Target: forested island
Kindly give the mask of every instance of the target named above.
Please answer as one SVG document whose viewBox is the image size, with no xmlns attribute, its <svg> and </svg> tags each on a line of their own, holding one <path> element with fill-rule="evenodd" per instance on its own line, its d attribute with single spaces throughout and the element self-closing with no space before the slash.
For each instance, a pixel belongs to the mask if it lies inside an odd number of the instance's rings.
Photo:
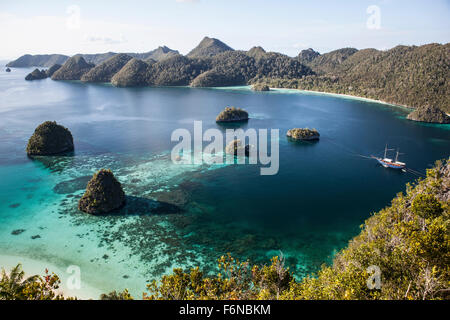
<svg viewBox="0 0 450 320">
<path fill-rule="evenodd" d="M 86 82 L 110 82 L 117 87 L 151 86 L 177 86 L 212 87 L 242 85 L 252 85 L 255 90 L 267 91 L 270 87 L 299 89 L 350 95 L 378 100 L 411 108 L 417 108 L 431 105 L 443 111 L 444 117 L 421 118 L 421 121 L 447 123 L 450 110 L 450 94 L 448 78 L 450 80 L 450 44 L 431 44 L 420 46 L 400 46 L 384 51 L 373 49 L 358 50 L 353 48 L 345 48 L 322 54 L 311 49 L 303 50 L 296 58 L 274 52 L 266 52 L 262 47 L 254 47 L 248 51 L 235 50 L 217 39 L 205 37 L 198 46 L 185 56 L 174 50 L 164 47 L 142 54 L 132 53 L 79 54 L 71 58 L 61 55 L 26 55 L 6 65 L 10 67 L 28 67 L 33 66 L 50 67 L 56 64 L 62 64 L 61 68 L 52 75 L 53 80 L 80 80 Z"/>
<path fill-rule="evenodd" d="M 274 257 L 268 265 L 252 265 L 250 261 L 240 261 L 227 254 L 218 259 L 218 275 L 207 275 L 199 267 L 188 270 L 174 269 L 172 274 L 162 276 L 159 281 L 154 281 L 147 285 L 148 291 L 138 298 L 168 300 L 205 299 L 240 300 L 256 299 L 319 300 L 327 299 L 336 300 L 416 300 L 449 299 L 448 283 L 450 278 L 448 263 L 450 256 L 449 210 L 450 192 L 450 160 L 437 161 L 434 168 L 427 170 L 427 178 L 418 180 L 413 186 L 408 183 L 405 194 L 399 193 L 389 206 L 368 218 L 362 227 L 361 233 L 350 241 L 347 247 L 336 254 L 332 265 L 322 267 L 317 274 L 301 279 L 296 278 L 285 263 L 284 257 Z M 3 271 L 0 277 L 0 300 L 40 300 L 69 299 L 58 292 L 60 281 L 57 275 L 48 273 L 42 276 L 25 277 L 20 264 L 11 270 Z M 99 298 L 105 300 L 126 300 L 133 299 L 128 290 L 103 294 Z M 368 280 L 375 271 L 370 266 L 379 266 L 383 285 L 378 287 L 376 281 L 369 287 Z"/>
</svg>

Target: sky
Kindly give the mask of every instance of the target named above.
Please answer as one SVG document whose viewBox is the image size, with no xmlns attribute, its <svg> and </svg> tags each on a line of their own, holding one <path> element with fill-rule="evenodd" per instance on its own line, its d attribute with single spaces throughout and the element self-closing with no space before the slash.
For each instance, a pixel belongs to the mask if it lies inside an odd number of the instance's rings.
<svg viewBox="0 0 450 320">
<path fill-rule="evenodd" d="M 388 49 L 400 44 L 407 45 L 420 45 L 433 42 L 442 43 L 450 42 L 450 0 L 309 0 L 129 0 L 125 1 L 97 0 L 53 0 L 0 0 L 0 37 L 1 41 L 0 60 L 14 59 L 26 53 L 33 54 L 57 53 L 71 55 L 78 53 L 129 52 L 146 52 L 165 45 L 185 55 L 200 42 L 204 36 L 218 38 L 235 49 L 247 50 L 254 46 L 261 46 L 268 51 L 275 51 L 295 56 L 303 49 L 312 48 L 322 53 L 344 47 Z"/>
</svg>

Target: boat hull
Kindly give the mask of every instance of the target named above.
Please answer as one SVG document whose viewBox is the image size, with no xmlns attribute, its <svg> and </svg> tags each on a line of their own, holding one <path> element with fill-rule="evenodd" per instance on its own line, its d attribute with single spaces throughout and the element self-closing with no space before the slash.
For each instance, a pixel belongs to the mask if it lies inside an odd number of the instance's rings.
<svg viewBox="0 0 450 320">
<path fill-rule="evenodd" d="M 376 158 L 376 159 L 382 166 L 386 168 L 390 168 L 398 170 L 401 170 L 405 168 L 407 166 L 403 164 L 398 164 L 391 162 L 384 161 L 383 159 Z"/>
</svg>

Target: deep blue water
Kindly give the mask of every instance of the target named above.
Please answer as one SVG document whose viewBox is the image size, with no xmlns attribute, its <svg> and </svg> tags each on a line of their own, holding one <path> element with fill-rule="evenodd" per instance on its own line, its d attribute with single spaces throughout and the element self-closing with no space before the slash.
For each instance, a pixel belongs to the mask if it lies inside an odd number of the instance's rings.
<svg viewBox="0 0 450 320">
<path fill-rule="evenodd" d="M 416 176 L 382 168 L 374 161 L 357 155 L 381 154 L 386 143 L 406 153 L 399 158 L 414 170 L 424 173 L 436 160 L 448 157 L 450 148 L 450 126 L 428 125 L 407 121 L 405 109 L 364 101 L 285 90 L 265 93 L 255 93 L 246 88 L 211 89 L 175 88 L 115 88 L 109 85 L 45 80 L 28 82 L 23 79 L 30 69 L 14 69 L 10 74 L 0 71 L 0 254 L 18 255 L 52 263 L 64 267 L 74 263 L 82 268 L 86 281 L 101 289 L 129 287 L 135 293 L 144 291 L 144 281 L 153 279 L 177 266 L 186 267 L 202 264 L 209 270 L 220 255 L 230 252 L 237 257 L 260 263 L 282 252 L 288 264 L 299 277 L 315 271 L 359 232 L 359 227 L 372 213 L 388 205 L 395 194 L 405 189 L 405 183 L 413 181 Z M 204 129 L 226 127 L 215 124 L 215 117 L 226 106 L 242 107 L 250 113 L 250 121 L 240 126 L 245 129 L 280 129 L 280 172 L 273 176 L 260 176 L 260 165 L 193 166 L 173 164 L 168 156 L 175 143 L 170 141 L 171 132 L 179 127 L 193 131 L 193 120 L 202 120 Z M 88 178 L 102 167 L 111 168 L 124 187 L 128 197 L 128 205 L 118 214 L 96 217 L 81 213 L 76 208 Z M 74 137 L 76 152 L 71 157 L 48 157 L 32 160 L 25 155 L 26 143 L 37 125 L 46 120 L 54 120 L 70 129 Z M 322 136 L 319 143 L 292 143 L 285 138 L 286 130 L 295 127 L 317 128 Z M 10 233 L 19 229 L 26 230 L 16 236 Z"/>
</svg>

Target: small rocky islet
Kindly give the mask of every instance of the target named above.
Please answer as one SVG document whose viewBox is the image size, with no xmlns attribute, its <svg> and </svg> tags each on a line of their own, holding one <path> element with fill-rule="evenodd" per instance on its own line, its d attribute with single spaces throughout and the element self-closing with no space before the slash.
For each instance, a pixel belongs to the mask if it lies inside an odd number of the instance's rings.
<svg viewBox="0 0 450 320">
<path fill-rule="evenodd" d="M 305 141 L 316 141 L 320 139 L 320 135 L 318 131 L 316 129 L 302 128 L 295 128 L 288 130 L 286 136 L 294 140 Z"/>
<path fill-rule="evenodd" d="M 248 121 L 249 117 L 248 112 L 240 108 L 230 107 L 226 107 L 216 118 L 216 122 L 220 123 L 223 122 L 235 122 Z"/>
<path fill-rule="evenodd" d="M 107 213 L 120 208 L 125 204 L 125 194 L 119 181 L 115 177 L 111 170 L 102 169 L 93 175 L 92 179 L 88 183 L 85 192 L 79 201 L 78 206 L 79 210 L 90 214 L 97 215 Z"/>
<path fill-rule="evenodd" d="M 44 70 L 40 70 L 36 68 L 35 70 L 28 74 L 25 78 L 25 80 L 29 81 L 36 80 L 46 79 L 47 77 L 46 71 Z"/>
<path fill-rule="evenodd" d="M 30 156 L 40 156 L 55 155 L 73 151 L 74 147 L 73 138 L 71 132 L 66 128 L 58 124 L 54 121 L 46 121 L 38 126 L 29 140 L 26 149 L 27 154 Z"/>
<path fill-rule="evenodd" d="M 240 154 L 242 154 L 248 157 L 250 156 L 250 152 L 254 149 L 252 145 L 244 145 L 241 140 L 237 139 L 236 139 L 232 141 L 226 146 L 225 151 L 226 153 L 232 155 L 237 156 Z"/>
<path fill-rule="evenodd" d="M 47 78 L 52 76 L 55 72 L 61 68 L 61 65 L 57 64 L 53 64 L 49 69 L 45 70 L 44 69 L 40 70 L 37 68 L 26 76 L 25 79 L 25 80 L 29 81 L 46 79 Z"/>
<path fill-rule="evenodd" d="M 258 91 L 263 92 L 270 91 L 270 87 L 268 85 L 261 83 L 257 83 L 253 85 L 252 86 L 252 90 L 254 91 Z"/>
<path fill-rule="evenodd" d="M 5 72 L 11 72 L 11 70 L 8 66 L 5 70 Z"/>
</svg>

